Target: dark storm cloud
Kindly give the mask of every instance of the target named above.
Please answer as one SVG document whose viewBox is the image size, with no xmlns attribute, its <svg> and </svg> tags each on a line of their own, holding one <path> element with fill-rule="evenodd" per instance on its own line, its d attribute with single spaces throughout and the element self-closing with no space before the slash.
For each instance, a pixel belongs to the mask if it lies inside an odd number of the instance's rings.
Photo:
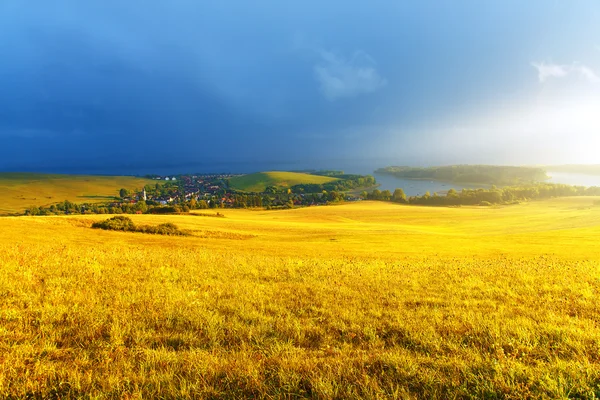
<svg viewBox="0 0 600 400">
<path fill-rule="evenodd" d="M 548 54 L 565 55 L 567 46 L 550 47 L 557 26 L 533 17 L 546 15 L 549 22 L 562 12 L 537 1 L 525 6 L 515 1 L 492 4 L 441 2 L 412 4 L 386 1 L 360 2 L 335 1 L 325 2 L 226 1 L 210 3 L 194 1 L 33 1 L 3 0 L 0 5 L 0 169 L 103 169 L 108 165 L 121 167 L 265 160 L 335 159 L 367 156 L 410 157 L 422 143 L 423 129 L 475 108 L 506 89 L 537 83 L 530 67 Z M 587 26 L 588 17 L 573 13 L 580 25 Z M 530 48 L 524 47 L 522 37 L 529 37 Z M 541 56 L 530 49 L 547 49 Z"/>
</svg>

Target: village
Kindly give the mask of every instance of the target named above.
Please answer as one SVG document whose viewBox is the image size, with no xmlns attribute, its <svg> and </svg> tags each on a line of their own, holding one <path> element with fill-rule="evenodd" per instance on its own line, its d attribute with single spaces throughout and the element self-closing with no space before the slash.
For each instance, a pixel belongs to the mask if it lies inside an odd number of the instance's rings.
<svg viewBox="0 0 600 400">
<path fill-rule="evenodd" d="M 147 185 L 143 188 L 132 192 L 122 189 L 120 195 L 121 202 L 116 202 L 110 205 L 114 207 L 128 205 L 136 209 L 141 209 L 137 204 L 143 201 L 146 206 L 153 207 L 155 212 L 165 210 L 184 211 L 188 209 L 264 207 L 268 209 L 273 208 L 290 208 L 300 206 L 322 205 L 334 201 L 356 201 L 361 197 L 335 191 L 316 193 L 295 193 L 290 189 L 277 191 L 272 190 L 262 193 L 249 193 L 237 191 L 229 186 L 229 179 L 240 175 L 232 174 L 213 174 L 199 175 L 171 175 L 167 176 L 155 175 L 145 177 L 157 181 L 155 185 Z"/>
<path fill-rule="evenodd" d="M 129 200 L 143 200 L 147 202 L 152 202 L 164 205 L 173 203 L 189 201 L 193 199 L 198 200 L 205 199 L 208 203 L 211 198 L 223 195 L 229 190 L 229 179 L 239 175 L 233 174 L 200 174 L 196 175 L 174 175 L 168 176 L 152 175 L 146 177 L 157 181 L 156 185 L 146 185 L 140 192 L 135 195 L 130 197 Z"/>
<path fill-rule="evenodd" d="M 149 206 L 173 206 L 191 208 L 243 208 L 250 207 L 281 208 L 290 208 L 300 206 L 308 206 L 321 205 L 337 201 L 355 201 L 362 200 L 361 196 L 336 190 L 324 191 L 313 193 L 302 193 L 303 189 L 297 190 L 271 187 L 260 193 L 249 193 L 237 190 L 229 185 L 229 180 L 240 175 L 236 174 L 198 174 L 194 175 L 171 175 L 167 176 L 157 175 L 145 176 L 158 182 L 154 185 L 146 185 L 141 191 L 133 193 L 128 196 L 121 196 L 125 201 L 134 204 L 142 200 Z"/>
</svg>

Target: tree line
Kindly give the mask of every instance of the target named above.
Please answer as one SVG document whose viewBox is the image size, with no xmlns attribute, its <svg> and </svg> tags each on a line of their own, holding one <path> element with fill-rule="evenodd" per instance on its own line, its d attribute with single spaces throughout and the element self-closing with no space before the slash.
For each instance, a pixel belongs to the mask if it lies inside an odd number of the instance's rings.
<svg viewBox="0 0 600 400">
<path fill-rule="evenodd" d="M 560 184 L 541 183 L 533 185 L 498 188 L 493 186 L 489 189 L 465 189 L 458 191 L 451 189 L 444 195 L 432 194 L 428 192 L 421 196 L 407 196 L 402 189 L 397 189 L 392 193 L 388 190 L 381 191 L 376 189 L 369 193 L 363 192 L 363 199 L 389 201 L 406 204 L 448 206 L 471 205 L 486 205 L 509 204 L 522 201 L 547 199 L 557 197 L 580 196 L 600 196 L 600 187 L 589 187 Z"/>
<path fill-rule="evenodd" d="M 232 194 L 223 198 L 215 196 L 208 199 L 192 199 L 167 205 L 162 205 L 152 201 L 140 201 L 133 203 L 89 203 L 77 204 L 67 200 L 48 206 L 33 206 L 26 210 L 25 215 L 97 214 L 140 214 L 144 213 L 163 214 L 187 213 L 192 210 L 205 209 L 246 208 L 284 209 L 302 206 L 321 205 L 344 201 L 349 198 L 343 193 L 335 191 L 307 194 L 297 194 L 290 190 L 285 193 L 277 193 L 269 195 L 247 194 Z M 521 201 L 546 199 L 556 197 L 579 196 L 600 196 L 600 187 L 588 187 L 546 183 L 534 185 L 484 189 L 465 189 L 458 191 L 451 189 L 444 195 L 426 193 L 421 196 L 407 196 L 401 187 L 392 191 L 375 189 L 370 192 L 363 191 L 360 198 L 368 200 L 388 201 L 405 204 L 440 206 L 483 205 L 512 204 Z"/>
<path fill-rule="evenodd" d="M 285 192 L 280 192 L 272 194 L 251 194 L 229 193 L 204 199 L 194 198 L 187 200 L 176 199 L 173 203 L 166 205 L 151 200 L 132 202 L 125 201 L 109 203 L 87 203 L 77 204 L 68 200 L 48 206 L 32 206 L 25 211 L 25 215 L 58 215 L 81 214 L 171 214 L 186 213 L 192 210 L 234 208 L 250 208 L 283 209 L 299 206 L 321 205 L 345 200 L 346 196 L 342 192 L 330 191 L 322 191 L 321 193 L 303 194 L 294 193 L 289 190 Z"/>
</svg>

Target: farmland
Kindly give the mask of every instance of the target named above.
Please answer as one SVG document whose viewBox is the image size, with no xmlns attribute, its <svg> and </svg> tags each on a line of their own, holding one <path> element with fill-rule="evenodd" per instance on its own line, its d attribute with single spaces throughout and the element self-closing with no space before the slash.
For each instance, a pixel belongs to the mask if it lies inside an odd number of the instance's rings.
<svg viewBox="0 0 600 400">
<path fill-rule="evenodd" d="M 225 210 L 223 218 L 210 218 L 209 211 L 198 215 L 131 215 L 136 225 L 155 225 L 171 222 L 192 235 L 176 237 L 90 229 L 93 222 L 107 218 L 99 215 L 37 217 L 8 217 L 0 219 L 0 397 L 59 397 L 278 398 L 301 397 L 328 398 L 591 398 L 600 396 L 600 255 L 596 248 L 600 235 L 600 207 L 591 196 L 526 203 L 514 206 L 437 208 L 369 202 L 276 211 Z"/>
</svg>

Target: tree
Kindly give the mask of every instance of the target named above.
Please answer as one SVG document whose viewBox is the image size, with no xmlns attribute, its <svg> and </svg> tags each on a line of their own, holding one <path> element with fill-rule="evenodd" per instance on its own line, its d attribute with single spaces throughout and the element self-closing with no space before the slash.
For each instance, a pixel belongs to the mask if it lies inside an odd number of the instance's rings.
<svg viewBox="0 0 600 400">
<path fill-rule="evenodd" d="M 392 201 L 400 203 L 405 203 L 407 202 L 407 198 L 405 192 L 400 188 L 396 188 L 392 196 Z"/>
<path fill-rule="evenodd" d="M 76 205 L 68 200 L 65 200 L 63 204 L 62 205 L 64 209 L 65 213 L 67 213 L 76 212 L 77 208 Z"/>
<path fill-rule="evenodd" d="M 148 208 L 147 204 L 144 200 L 137 202 L 135 207 L 136 211 L 139 211 L 143 213 L 147 212 Z"/>
<path fill-rule="evenodd" d="M 27 215 L 31 215 L 33 216 L 38 215 L 40 214 L 40 210 L 37 206 L 33 206 L 29 208 L 26 213 Z"/>
<path fill-rule="evenodd" d="M 343 195 L 335 191 L 330 191 L 328 194 L 327 198 L 328 200 L 333 202 L 343 200 Z"/>
<path fill-rule="evenodd" d="M 123 188 L 121 188 L 119 192 L 119 194 L 121 198 L 125 198 L 129 196 L 129 191 L 127 189 Z"/>
</svg>

